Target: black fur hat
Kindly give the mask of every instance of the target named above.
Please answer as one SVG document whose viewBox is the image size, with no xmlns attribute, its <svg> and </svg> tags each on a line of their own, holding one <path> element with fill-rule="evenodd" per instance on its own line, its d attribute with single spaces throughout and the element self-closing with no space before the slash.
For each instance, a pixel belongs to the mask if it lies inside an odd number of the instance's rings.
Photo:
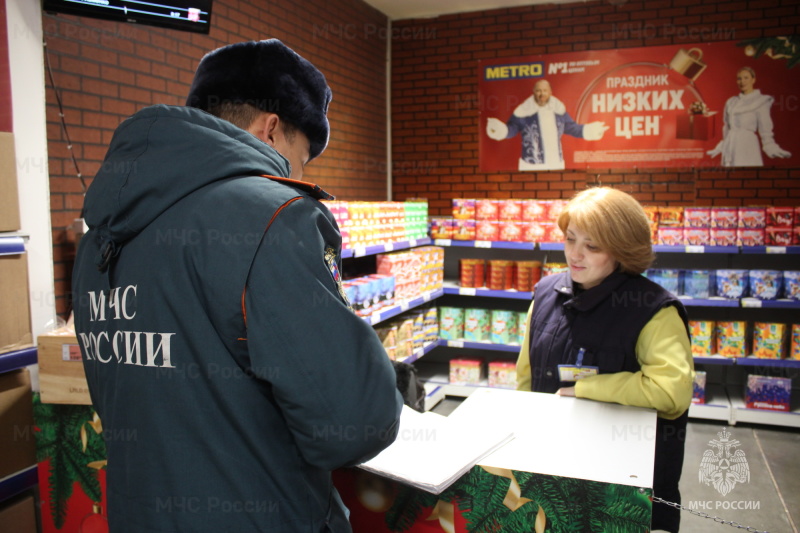
<svg viewBox="0 0 800 533">
<path fill-rule="evenodd" d="M 249 103 L 262 110 L 275 113 L 283 120 L 296 127 L 307 136 L 310 142 L 310 159 L 318 156 L 326 148 L 329 137 L 329 124 L 326 114 L 332 94 L 323 74 L 308 61 L 276 39 L 238 43 L 222 47 L 205 55 L 198 66 L 185 105 L 206 110 L 225 101 L 237 103 Z"/>
</svg>

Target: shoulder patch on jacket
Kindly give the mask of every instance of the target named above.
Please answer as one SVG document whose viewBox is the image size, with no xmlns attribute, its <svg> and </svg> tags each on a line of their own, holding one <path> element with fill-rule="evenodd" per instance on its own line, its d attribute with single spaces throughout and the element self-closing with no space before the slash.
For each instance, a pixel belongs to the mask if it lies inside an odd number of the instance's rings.
<svg viewBox="0 0 800 533">
<path fill-rule="evenodd" d="M 336 285 L 340 295 L 348 307 L 352 309 L 352 307 L 347 297 L 343 287 L 341 274 L 338 266 L 336 253 L 334 249 L 330 246 L 325 249 L 324 260 L 329 270 Z"/>
</svg>

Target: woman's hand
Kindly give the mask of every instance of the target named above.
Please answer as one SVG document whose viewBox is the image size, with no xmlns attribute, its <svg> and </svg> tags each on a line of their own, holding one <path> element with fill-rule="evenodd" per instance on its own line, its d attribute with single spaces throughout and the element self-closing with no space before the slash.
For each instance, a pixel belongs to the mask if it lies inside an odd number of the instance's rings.
<svg viewBox="0 0 800 533">
<path fill-rule="evenodd" d="M 574 386 L 572 387 L 567 387 L 558 389 L 555 394 L 559 396 L 571 397 L 575 397 L 575 388 Z"/>
</svg>

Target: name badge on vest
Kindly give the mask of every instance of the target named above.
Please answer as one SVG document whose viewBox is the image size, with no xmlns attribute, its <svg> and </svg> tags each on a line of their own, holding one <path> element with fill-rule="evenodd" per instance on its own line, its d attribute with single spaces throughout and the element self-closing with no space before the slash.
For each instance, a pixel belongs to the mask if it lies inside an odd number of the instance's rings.
<svg viewBox="0 0 800 533">
<path fill-rule="evenodd" d="M 586 366 L 582 365 L 585 352 L 585 348 L 579 348 L 576 364 L 572 365 L 563 364 L 558 365 L 559 377 L 560 381 L 565 382 L 574 382 L 587 377 L 597 375 L 599 372 L 599 367 L 593 366 Z"/>
</svg>

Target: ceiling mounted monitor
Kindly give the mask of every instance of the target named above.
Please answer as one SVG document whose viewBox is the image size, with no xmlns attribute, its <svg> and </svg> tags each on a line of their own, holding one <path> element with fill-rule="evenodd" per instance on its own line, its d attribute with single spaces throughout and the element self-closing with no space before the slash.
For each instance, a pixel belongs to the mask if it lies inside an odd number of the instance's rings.
<svg viewBox="0 0 800 533">
<path fill-rule="evenodd" d="M 42 0 L 43 10 L 47 12 L 60 13 L 125 22 L 156 26 L 205 34 L 209 33 L 212 4 L 213 0 L 166 0 L 162 1 L 124 0 Z"/>
</svg>

